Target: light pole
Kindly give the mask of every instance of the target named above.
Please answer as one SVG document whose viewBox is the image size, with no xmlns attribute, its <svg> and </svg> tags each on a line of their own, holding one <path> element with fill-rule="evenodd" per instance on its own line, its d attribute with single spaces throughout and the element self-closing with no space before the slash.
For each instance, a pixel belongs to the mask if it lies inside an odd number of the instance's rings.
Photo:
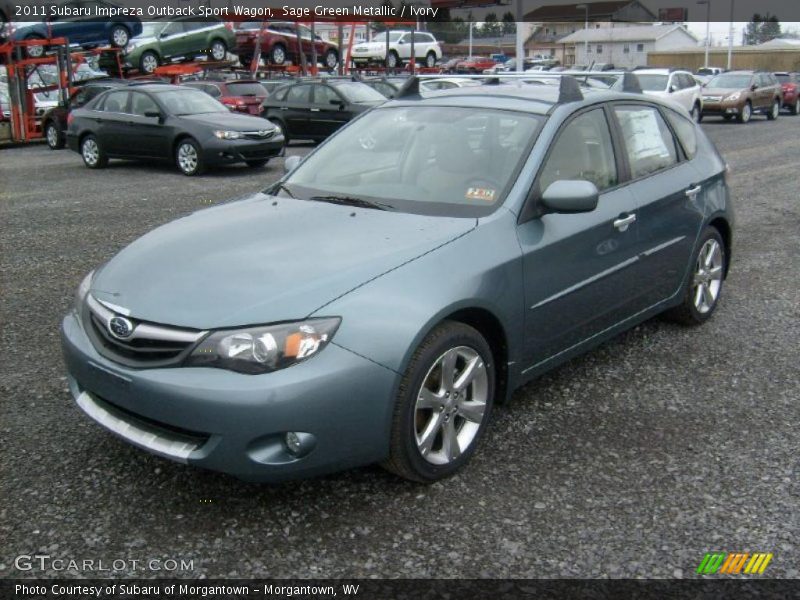
<svg viewBox="0 0 800 600">
<path fill-rule="evenodd" d="M 706 25 L 705 46 L 705 50 L 704 67 L 708 68 L 709 64 L 709 58 L 710 36 L 710 16 L 711 0 L 697 0 L 697 5 L 706 5 Z"/>
<path fill-rule="evenodd" d="M 731 0 L 730 5 L 730 12 L 729 35 L 728 46 L 727 69 L 730 71 L 732 67 L 732 51 L 733 45 L 734 23 L 733 21 L 734 17 L 734 0 Z"/>
<path fill-rule="evenodd" d="M 579 4 L 574 7 L 579 10 L 584 8 L 585 12 L 585 28 L 584 52 L 585 56 L 584 57 L 587 65 L 589 61 L 588 56 L 588 40 L 589 18 L 589 8 L 588 4 Z"/>
</svg>

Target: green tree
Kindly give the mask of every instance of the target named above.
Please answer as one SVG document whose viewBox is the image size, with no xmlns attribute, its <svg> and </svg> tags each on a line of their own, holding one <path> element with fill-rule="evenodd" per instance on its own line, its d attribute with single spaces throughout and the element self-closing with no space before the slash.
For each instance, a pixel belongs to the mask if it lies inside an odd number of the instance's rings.
<svg viewBox="0 0 800 600">
<path fill-rule="evenodd" d="M 758 45 L 781 36 L 781 26 L 778 18 L 768 13 L 763 16 L 757 12 L 746 26 L 743 38 L 744 43 L 748 45 Z"/>
<path fill-rule="evenodd" d="M 502 34 L 512 34 L 516 33 L 517 25 L 514 19 L 514 15 L 510 12 L 506 12 L 502 18 Z"/>
<path fill-rule="evenodd" d="M 493 37 L 501 35 L 502 29 L 502 24 L 499 24 L 496 13 L 488 13 L 484 18 L 484 22 L 478 30 L 477 28 L 477 37 Z"/>
</svg>

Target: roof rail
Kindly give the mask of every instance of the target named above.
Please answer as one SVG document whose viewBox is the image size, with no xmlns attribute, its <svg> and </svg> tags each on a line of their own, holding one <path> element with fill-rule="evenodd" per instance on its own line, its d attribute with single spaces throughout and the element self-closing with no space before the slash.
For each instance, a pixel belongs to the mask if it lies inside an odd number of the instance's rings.
<svg viewBox="0 0 800 600">
<path fill-rule="evenodd" d="M 414 75 L 406 80 L 402 85 L 394 96 L 394 100 L 403 99 L 416 99 L 421 98 L 420 87 L 420 80 L 418 76 Z"/>
<path fill-rule="evenodd" d="M 559 92 L 558 103 L 561 104 L 571 102 L 582 101 L 584 98 L 578 82 L 575 78 L 569 75 L 564 75 L 559 78 Z"/>
</svg>

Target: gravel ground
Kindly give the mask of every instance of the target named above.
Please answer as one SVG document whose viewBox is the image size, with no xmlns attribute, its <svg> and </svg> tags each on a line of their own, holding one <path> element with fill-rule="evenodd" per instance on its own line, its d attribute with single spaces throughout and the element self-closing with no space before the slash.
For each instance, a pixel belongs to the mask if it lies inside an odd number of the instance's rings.
<svg viewBox="0 0 800 600">
<path fill-rule="evenodd" d="M 374 467 L 282 486 L 255 485 L 155 458 L 118 440 L 81 415 L 67 392 L 56 330 L 81 276 L 151 228 L 205 206 L 263 187 L 281 173 L 281 159 L 258 172 L 234 167 L 186 179 L 171 168 L 113 162 L 106 171 L 87 171 L 77 154 L 37 146 L 4 150 L 0 156 L 0 365 L 0 540 L 0 577 L 73 575 L 52 570 L 20 573 L 13 568 L 15 555 L 45 553 L 55 558 L 142 561 L 113 573 L 120 575 L 163 576 L 167 572 L 140 570 L 148 559 L 192 560 L 193 568 L 173 575 L 216 577 L 691 577 L 706 551 L 763 551 L 775 554 L 765 576 L 799 577 L 800 488 L 798 478 L 800 368 L 798 364 L 800 251 L 797 162 L 800 151 L 800 118 L 784 117 L 773 123 L 759 117 L 746 126 L 711 121 L 704 125 L 733 168 L 732 185 L 738 215 L 734 264 L 716 317 L 701 329 L 687 329 L 655 319 L 517 391 L 512 403 L 500 407 L 479 452 L 461 475 L 428 488 L 403 482 Z"/>
</svg>

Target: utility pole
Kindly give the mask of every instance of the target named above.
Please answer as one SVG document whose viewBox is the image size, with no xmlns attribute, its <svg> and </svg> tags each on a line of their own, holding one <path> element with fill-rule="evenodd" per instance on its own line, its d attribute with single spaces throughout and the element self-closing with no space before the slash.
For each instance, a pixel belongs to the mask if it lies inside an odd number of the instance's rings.
<svg viewBox="0 0 800 600">
<path fill-rule="evenodd" d="M 706 26 L 705 45 L 705 49 L 704 66 L 707 67 L 709 66 L 709 58 L 710 36 L 710 16 L 711 0 L 698 0 L 697 3 L 699 5 L 706 5 Z"/>
<path fill-rule="evenodd" d="M 734 0 L 730 0 L 730 12 L 729 31 L 728 48 L 727 67 L 728 71 L 732 69 L 732 53 L 733 45 L 734 23 Z"/>
</svg>

